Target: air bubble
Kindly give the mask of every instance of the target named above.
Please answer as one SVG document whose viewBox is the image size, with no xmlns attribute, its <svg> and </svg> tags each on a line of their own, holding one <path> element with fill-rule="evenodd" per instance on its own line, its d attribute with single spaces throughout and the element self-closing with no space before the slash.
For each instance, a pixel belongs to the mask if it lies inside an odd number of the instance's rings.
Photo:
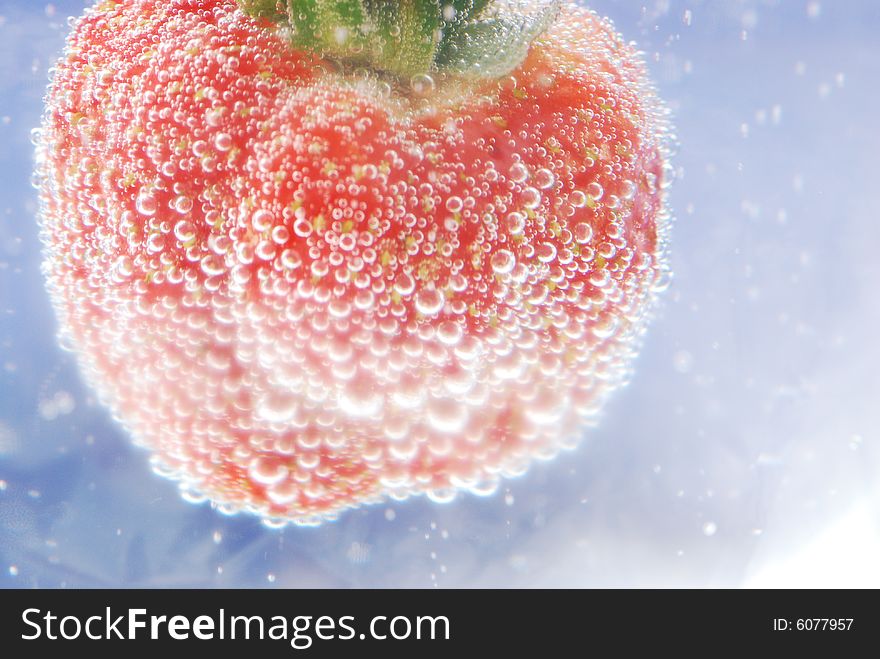
<svg viewBox="0 0 880 659">
<path fill-rule="evenodd" d="M 587 205 L 588 199 L 587 195 L 582 191 L 576 190 L 570 195 L 569 200 L 571 204 L 574 208 L 581 208 Z"/>
<path fill-rule="evenodd" d="M 292 249 L 285 249 L 281 255 L 280 262 L 283 267 L 289 270 L 293 270 L 300 267 L 302 264 L 302 259 L 296 251 Z"/>
<path fill-rule="evenodd" d="M 216 135 L 214 140 L 214 144 L 218 151 L 225 152 L 229 151 L 232 147 L 233 141 L 231 136 L 227 133 L 221 132 Z"/>
<path fill-rule="evenodd" d="M 428 499 L 437 504 L 447 504 L 452 502 L 456 499 L 457 491 L 453 488 L 438 488 L 429 490 L 425 493 Z"/>
<path fill-rule="evenodd" d="M 590 198 L 594 201 L 600 201 L 604 194 L 604 189 L 602 185 L 597 182 L 591 182 L 587 187 L 587 193 Z"/>
<path fill-rule="evenodd" d="M 464 428 L 468 419 L 468 413 L 465 406 L 449 399 L 440 398 L 429 401 L 427 412 L 427 417 L 430 427 L 438 432 L 445 434 L 455 434 L 461 432 Z"/>
<path fill-rule="evenodd" d="M 151 216 L 155 214 L 158 208 L 158 203 L 155 197 L 148 192 L 142 191 L 138 196 L 136 200 L 136 208 L 139 213 L 146 216 Z"/>
<path fill-rule="evenodd" d="M 293 228 L 295 235 L 301 238 L 308 238 L 312 234 L 313 228 L 312 224 L 308 220 L 300 218 L 294 222 Z"/>
<path fill-rule="evenodd" d="M 453 346 L 459 343 L 463 335 L 463 330 L 459 323 L 452 321 L 446 321 L 439 326 L 437 332 L 437 338 L 444 344 L 448 346 Z"/>
<path fill-rule="evenodd" d="M 411 295 L 415 289 L 416 283 L 412 276 L 406 273 L 402 273 L 397 279 L 394 284 L 394 291 L 404 297 Z"/>
<path fill-rule="evenodd" d="M 175 236 L 180 243 L 186 244 L 195 239 L 196 233 L 194 225 L 189 220 L 181 220 L 175 224 L 174 231 Z"/>
<path fill-rule="evenodd" d="M 528 168 L 523 164 L 518 162 L 512 165 L 510 169 L 510 179 L 516 183 L 521 183 L 527 180 L 529 176 Z"/>
<path fill-rule="evenodd" d="M 532 210 L 537 208 L 540 206 L 542 199 L 541 193 L 534 187 L 526 187 L 522 192 L 522 200 L 525 207 Z"/>
<path fill-rule="evenodd" d="M 383 401 L 383 397 L 376 392 L 371 392 L 367 387 L 363 387 L 361 391 L 356 388 L 351 388 L 344 392 L 339 398 L 339 408 L 342 413 L 350 417 L 359 418 L 368 418 L 377 416 L 382 408 Z"/>
<path fill-rule="evenodd" d="M 215 254 L 208 254 L 200 260 L 201 268 L 204 273 L 210 277 L 222 274 L 224 271 L 224 264 Z"/>
<path fill-rule="evenodd" d="M 518 235 L 522 234 L 526 223 L 526 218 L 525 214 L 515 211 L 508 214 L 507 221 L 508 230 L 511 235 Z"/>
<path fill-rule="evenodd" d="M 165 247 L 165 237 L 160 233 L 153 233 L 146 239 L 146 249 L 149 254 L 156 254 L 162 251 Z"/>
<path fill-rule="evenodd" d="M 587 223 L 580 223 L 575 226 L 573 234 L 577 243 L 582 244 L 587 244 L 592 240 L 593 234 L 593 230 L 591 225 Z"/>
<path fill-rule="evenodd" d="M 545 263 L 553 262 L 556 258 L 557 254 L 557 248 L 551 242 L 545 242 L 538 245 L 535 251 L 536 256 L 540 262 Z"/>
<path fill-rule="evenodd" d="M 415 299 L 415 307 L 418 312 L 426 316 L 436 316 L 443 308 L 445 300 L 441 292 L 435 289 L 427 289 L 417 293 Z"/>
<path fill-rule="evenodd" d="M 276 423 L 285 423 L 294 418 L 298 409 L 298 400 L 296 396 L 273 392 L 266 395 L 257 405 L 256 413 L 263 420 Z"/>
<path fill-rule="evenodd" d="M 182 214 L 186 214 L 190 212 L 193 208 L 193 201 L 188 197 L 184 195 L 179 195 L 175 200 L 174 205 L 174 209 L 177 213 Z"/>
<path fill-rule="evenodd" d="M 257 245 L 254 251 L 255 256 L 261 260 L 268 261 L 274 259 L 276 252 L 276 245 L 272 242 L 268 240 L 262 240 Z"/>
<path fill-rule="evenodd" d="M 257 483 L 263 485 L 272 485 L 283 481 L 289 473 L 288 468 L 276 459 L 268 457 L 258 457 L 253 460 L 250 465 L 248 471 L 251 478 Z"/>
<path fill-rule="evenodd" d="M 537 187 L 544 190 L 552 187 L 555 182 L 555 176 L 551 171 L 545 168 L 540 168 L 535 175 L 535 183 Z"/>
<path fill-rule="evenodd" d="M 255 231 L 262 233 L 269 230 L 273 225 L 274 221 L 274 217 L 272 213 L 265 209 L 259 209 L 252 214 L 251 223 Z"/>
<path fill-rule="evenodd" d="M 491 265 L 494 272 L 499 275 L 506 275 L 513 271 L 517 261 L 511 251 L 505 250 L 500 250 L 491 257 Z"/>
<path fill-rule="evenodd" d="M 290 240 L 290 233 L 286 226 L 278 225 L 271 230 L 271 238 L 274 243 L 278 245 L 284 245 Z"/>
<path fill-rule="evenodd" d="M 116 275 L 119 280 L 124 280 L 130 277 L 133 273 L 134 269 L 132 260 L 129 256 L 125 255 L 118 258 L 115 262 L 113 268 Z"/>
<path fill-rule="evenodd" d="M 461 198 L 457 196 L 452 196 L 447 199 L 445 206 L 447 210 L 451 212 L 456 213 L 461 211 L 463 207 L 463 202 Z"/>
<path fill-rule="evenodd" d="M 410 83 L 411 88 L 414 94 L 421 97 L 426 97 L 432 94 L 435 88 L 435 81 L 429 74 L 417 74 L 411 78 Z"/>
</svg>

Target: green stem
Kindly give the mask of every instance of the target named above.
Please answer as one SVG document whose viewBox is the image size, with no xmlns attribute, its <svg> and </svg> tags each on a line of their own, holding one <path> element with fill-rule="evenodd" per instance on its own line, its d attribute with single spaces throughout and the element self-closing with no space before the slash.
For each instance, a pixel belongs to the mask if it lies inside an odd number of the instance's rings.
<svg viewBox="0 0 880 659">
<path fill-rule="evenodd" d="M 500 77 L 514 70 L 526 56 L 529 46 L 555 19 L 562 0 L 547 0 L 527 13 L 500 11 L 493 0 L 237 0 L 241 9 L 250 15 L 268 19 L 290 29 L 292 46 L 313 51 L 324 57 L 359 66 L 365 66 L 403 78 L 440 71 L 475 77 Z"/>
</svg>

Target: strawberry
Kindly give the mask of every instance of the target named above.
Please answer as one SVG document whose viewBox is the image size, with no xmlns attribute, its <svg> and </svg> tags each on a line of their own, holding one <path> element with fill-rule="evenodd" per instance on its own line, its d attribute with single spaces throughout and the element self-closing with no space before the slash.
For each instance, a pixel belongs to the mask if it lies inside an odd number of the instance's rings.
<svg viewBox="0 0 880 659">
<path fill-rule="evenodd" d="M 300 0 L 292 2 L 212 0 L 102 0 L 75 23 L 49 89 L 37 153 L 45 273 L 64 345 L 75 351 L 87 380 L 138 444 L 150 450 L 155 470 L 178 481 L 189 497 L 209 498 L 227 512 L 249 511 L 275 522 L 318 523 L 356 505 L 423 493 L 443 502 L 462 489 L 489 494 L 503 477 L 522 474 L 530 464 L 574 445 L 609 394 L 626 381 L 665 269 L 669 127 L 637 53 L 595 14 L 569 3 L 471 0 Z"/>
</svg>

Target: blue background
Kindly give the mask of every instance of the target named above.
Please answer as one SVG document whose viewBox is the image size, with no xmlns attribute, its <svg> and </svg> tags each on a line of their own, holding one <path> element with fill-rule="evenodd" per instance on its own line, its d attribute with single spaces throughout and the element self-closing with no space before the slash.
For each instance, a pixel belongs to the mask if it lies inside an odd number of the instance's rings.
<svg viewBox="0 0 880 659">
<path fill-rule="evenodd" d="M 81 384 L 73 358 L 56 347 L 54 319 L 41 281 L 29 133 L 38 124 L 48 68 L 60 53 L 69 15 L 82 13 L 84 1 L 63 0 L 53 3 L 0 0 L 0 587 L 117 586 L 669 586 L 880 585 L 880 473 L 877 328 L 880 317 L 880 197 L 877 193 L 880 89 L 880 5 L 874 0 L 711 0 L 597 1 L 590 4 L 644 50 L 658 86 L 674 112 L 680 144 L 675 161 L 673 260 L 676 280 L 662 302 L 631 385 L 619 393 L 577 451 L 536 467 L 489 499 L 463 497 L 446 506 L 419 500 L 355 511 L 317 529 L 268 530 L 252 517 L 229 518 L 181 500 L 174 485 L 151 474 L 145 453 L 136 449 Z"/>
</svg>

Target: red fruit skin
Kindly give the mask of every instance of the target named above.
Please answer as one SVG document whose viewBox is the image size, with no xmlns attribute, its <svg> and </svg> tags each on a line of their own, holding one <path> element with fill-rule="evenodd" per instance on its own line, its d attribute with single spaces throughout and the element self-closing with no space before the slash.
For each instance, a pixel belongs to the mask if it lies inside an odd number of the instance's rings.
<svg viewBox="0 0 880 659">
<path fill-rule="evenodd" d="M 227 512 L 247 510 L 275 522 L 318 523 L 349 507 L 422 493 L 447 501 L 459 488 L 487 494 L 501 477 L 522 474 L 531 462 L 575 445 L 611 393 L 627 379 L 666 267 L 668 216 L 664 204 L 669 127 L 637 54 L 598 16 L 572 5 L 535 44 L 523 65 L 504 81 L 442 82 L 428 99 L 401 92 L 372 77 L 341 74 L 312 54 L 295 52 L 270 29 L 241 13 L 231 0 L 102 1 L 75 24 L 51 84 L 37 152 L 45 277 L 60 322 L 62 343 L 76 352 L 85 377 L 137 442 L 151 452 L 155 470 L 177 480 L 190 497 L 208 497 Z"/>
</svg>

